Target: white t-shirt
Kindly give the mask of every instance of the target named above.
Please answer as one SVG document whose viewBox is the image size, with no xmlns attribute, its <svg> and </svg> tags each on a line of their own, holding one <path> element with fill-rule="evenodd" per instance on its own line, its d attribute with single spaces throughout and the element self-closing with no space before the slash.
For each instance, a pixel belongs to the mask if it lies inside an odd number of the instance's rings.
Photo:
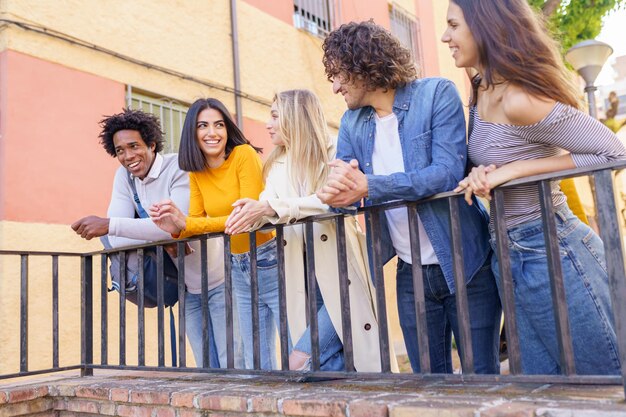
<svg viewBox="0 0 626 417">
<path fill-rule="evenodd" d="M 373 171 L 375 175 L 387 175 L 399 172 L 405 172 L 402 149 L 399 134 L 397 116 L 392 112 L 390 115 L 381 118 L 375 115 L 376 129 L 372 159 Z M 385 211 L 392 242 L 397 255 L 406 263 L 412 264 L 410 244 L 408 216 L 406 206 Z M 418 226 L 422 265 L 437 264 L 439 263 L 430 241 L 418 216 Z"/>
</svg>

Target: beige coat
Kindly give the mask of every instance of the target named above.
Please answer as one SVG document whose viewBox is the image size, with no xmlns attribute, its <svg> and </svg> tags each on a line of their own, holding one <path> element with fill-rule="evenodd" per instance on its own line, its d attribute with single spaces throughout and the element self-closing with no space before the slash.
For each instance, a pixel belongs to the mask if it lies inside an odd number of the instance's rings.
<svg viewBox="0 0 626 417">
<path fill-rule="evenodd" d="M 380 366 L 378 326 L 375 310 L 375 290 L 371 283 L 364 236 L 355 218 L 346 216 L 345 221 L 350 303 L 354 357 L 354 364 L 357 371 L 380 372 Z M 288 320 L 290 333 L 294 346 L 306 329 L 305 277 L 305 266 L 303 260 L 305 249 L 304 224 L 284 227 L 285 270 Z M 329 208 L 314 195 L 300 198 L 289 179 L 289 175 L 284 159 L 279 159 L 269 173 L 264 190 L 259 200 L 266 200 L 278 215 L 264 219 L 255 226 L 266 223 L 276 224 L 281 223 L 288 224 L 303 218 L 327 212 Z M 336 227 L 333 220 L 313 224 L 314 238 L 315 270 L 318 284 L 331 320 L 338 335 L 342 339 L 342 328 L 336 238 Z M 392 354 L 392 369 L 398 369 Z"/>
</svg>

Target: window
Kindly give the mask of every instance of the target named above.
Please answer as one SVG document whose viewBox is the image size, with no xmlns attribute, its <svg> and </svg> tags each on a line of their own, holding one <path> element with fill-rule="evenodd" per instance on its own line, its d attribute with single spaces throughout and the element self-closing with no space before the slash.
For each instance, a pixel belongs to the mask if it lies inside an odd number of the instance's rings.
<svg viewBox="0 0 626 417">
<path fill-rule="evenodd" d="M 395 3 L 389 4 L 391 33 L 398 37 L 402 44 L 410 50 L 414 59 L 418 66 L 418 70 L 423 68 L 423 60 L 419 25 L 419 21 Z"/>
<path fill-rule="evenodd" d="M 164 135 L 164 142 L 163 153 L 177 153 L 184 121 L 189 106 L 169 98 L 158 98 L 157 96 L 135 90 L 129 85 L 127 88 L 127 107 L 131 109 L 141 110 L 148 113 L 152 113 L 159 118 Z"/>
<path fill-rule="evenodd" d="M 317 36 L 324 37 L 333 29 L 335 4 L 335 0 L 294 0 L 294 27 L 305 30 Z"/>
</svg>

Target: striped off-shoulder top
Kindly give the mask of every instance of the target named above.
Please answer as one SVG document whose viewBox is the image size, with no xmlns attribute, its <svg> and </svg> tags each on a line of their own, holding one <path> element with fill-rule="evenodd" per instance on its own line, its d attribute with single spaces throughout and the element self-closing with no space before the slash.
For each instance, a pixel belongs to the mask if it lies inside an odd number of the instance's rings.
<svg viewBox="0 0 626 417">
<path fill-rule="evenodd" d="M 529 160 L 556 156 L 567 151 L 571 153 L 574 164 L 578 167 L 595 165 L 626 158 L 626 149 L 614 133 L 598 121 L 570 106 L 558 102 L 545 118 L 537 123 L 523 126 L 486 122 L 481 119 L 475 106 L 469 108 L 473 126 L 468 142 L 468 157 L 474 165 L 485 165 L 494 164 L 498 167 L 519 160 Z M 504 197 L 507 228 L 512 227 L 528 221 L 540 218 L 540 203 L 536 184 L 516 187 L 506 190 Z M 556 208 L 566 202 L 566 197 L 560 190 L 558 182 L 552 182 L 552 196 Z"/>
</svg>

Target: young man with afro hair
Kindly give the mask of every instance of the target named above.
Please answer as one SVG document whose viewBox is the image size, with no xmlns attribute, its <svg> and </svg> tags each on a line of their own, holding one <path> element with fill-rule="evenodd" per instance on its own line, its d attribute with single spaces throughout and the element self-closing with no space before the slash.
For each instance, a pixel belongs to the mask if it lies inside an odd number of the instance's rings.
<svg viewBox="0 0 626 417">
<path fill-rule="evenodd" d="M 143 211 L 152 204 L 165 199 L 173 200 L 186 213 L 189 207 L 189 175 L 179 168 L 177 154 L 160 155 L 163 148 L 163 136 L 158 119 L 153 115 L 137 110 L 125 109 L 120 113 L 106 117 L 101 122 L 100 142 L 108 154 L 116 158 L 121 165 L 116 172 L 107 217 L 92 215 L 83 218 L 70 225 L 76 233 L 87 240 L 107 235 L 111 247 L 116 248 L 172 239 L 170 234 L 161 230 Z M 226 367 L 226 335 L 225 324 L 223 244 L 220 239 L 208 239 L 208 274 L 209 306 L 212 331 L 210 335 L 209 366 L 214 367 Z M 185 316 L 186 330 L 198 367 L 203 365 L 202 317 L 201 298 L 201 271 L 200 246 L 198 240 L 190 243 L 192 251 L 185 256 Z M 132 270 L 137 264 L 137 253 L 133 251 L 128 256 L 127 267 Z M 136 203 L 133 184 L 140 203 Z"/>
</svg>

